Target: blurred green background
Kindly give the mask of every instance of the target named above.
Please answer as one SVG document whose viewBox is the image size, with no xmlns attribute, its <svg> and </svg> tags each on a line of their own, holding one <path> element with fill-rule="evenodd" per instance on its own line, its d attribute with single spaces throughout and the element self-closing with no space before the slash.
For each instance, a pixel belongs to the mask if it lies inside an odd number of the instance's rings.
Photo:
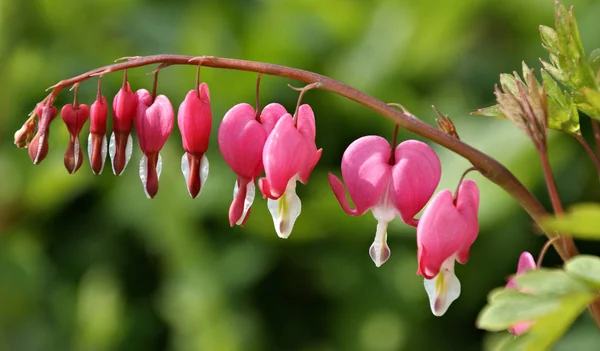
<svg viewBox="0 0 600 351">
<path fill-rule="evenodd" d="M 160 191 L 153 201 L 146 199 L 136 170 L 141 154 L 137 148 L 125 174 L 118 179 L 106 167 L 102 176 L 92 176 L 87 159 L 78 174 L 67 175 L 62 160 L 69 136 L 59 117 L 53 124 L 49 157 L 39 166 L 32 165 L 26 151 L 14 148 L 13 135 L 51 84 L 126 56 L 171 53 L 220 56 L 271 62 L 310 70 L 336 78 L 387 102 L 399 102 L 426 122 L 434 123 L 432 104 L 452 117 L 463 140 L 494 156 L 514 172 L 549 207 L 537 156 L 526 137 L 507 121 L 471 116 L 468 112 L 493 103 L 493 86 L 501 72 L 519 71 L 522 60 L 539 69 L 538 57 L 547 57 L 539 42 L 538 24 L 553 25 L 552 0 L 429 0 L 425 1 L 305 0 L 169 1 L 145 0 L 0 0 L 0 283 L 0 350 L 49 350 L 485 350 L 509 334 L 488 334 L 475 328 L 475 319 L 491 289 L 504 284 L 507 276 L 515 271 L 518 255 L 528 249 L 536 256 L 545 240 L 536 234 L 526 213 L 498 187 L 472 173 L 481 188 L 481 230 L 468 265 L 456 267 L 464 292 L 442 319 L 432 316 L 421 278 L 416 275 L 415 230 L 395 220 L 389 229 L 390 261 L 377 270 L 367 255 L 377 224 L 370 213 L 358 218 L 344 215 L 327 183 L 327 172 L 339 173 L 340 158 L 349 142 L 371 133 L 391 137 L 393 123 L 354 103 L 323 91 L 312 91 L 305 96 L 317 115 L 317 145 L 325 151 L 307 186 L 298 186 L 304 209 L 289 240 L 277 239 L 264 200 L 257 198 L 246 228 L 229 228 L 227 216 L 235 178 L 219 154 L 216 141 L 218 123 L 226 111 L 237 102 L 253 103 L 256 74 L 204 68 L 201 77 L 210 85 L 214 123 L 209 156 L 211 175 L 199 199 L 189 199 L 180 170 L 181 140 L 176 129 L 164 150 Z M 551 131 L 551 160 L 565 205 L 582 200 L 600 201 L 600 189 L 594 169 L 575 139 Z M 176 108 L 194 84 L 195 67 L 169 67 L 160 75 L 159 92 L 168 95 Z M 600 1 L 573 1 L 586 51 L 600 46 L 599 25 Z M 600 336 L 586 312 L 555 350 L 599 350 Z M 262 78 L 261 104 L 278 101 L 292 111 L 298 94 L 285 85 L 301 83 L 274 77 Z M 454 188 L 462 172 L 470 165 L 463 159 L 436 146 L 444 166 L 440 188 Z M 149 67 L 129 71 L 133 89 L 152 86 Z M 111 102 L 123 78 L 117 72 L 104 78 L 103 92 Z M 80 102 L 93 102 L 96 80 L 91 80 L 80 87 Z M 600 247 L 581 241 L 581 251 L 598 254 Z M 59 96 L 58 107 L 71 102 L 73 96 L 67 90 Z M 559 265 L 556 255 L 551 251 L 546 264 Z M 589 120 L 582 118 L 583 133 L 589 138 Z M 401 139 L 416 137 L 401 131 Z M 81 139 L 87 141 L 87 125 Z"/>
</svg>

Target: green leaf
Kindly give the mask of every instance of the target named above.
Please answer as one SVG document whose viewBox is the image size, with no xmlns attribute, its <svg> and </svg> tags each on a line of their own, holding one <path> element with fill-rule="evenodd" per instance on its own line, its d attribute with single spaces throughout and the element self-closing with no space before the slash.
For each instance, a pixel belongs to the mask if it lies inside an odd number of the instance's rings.
<svg viewBox="0 0 600 351">
<path fill-rule="evenodd" d="M 542 69 L 541 74 L 543 83 L 549 97 L 548 104 L 548 127 L 552 129 L 564 131 L 568 133 L 580 133 L 579 114 L 577 108 L 571 95 L 566 92 L 561 90 L 557 83 L 547 71 Z"/>
<path fill-rule="evenodd" d="M 540 268 L 538 269 L 532 270 L 515 277 L 517 286 L 519 287 L 519 290 L 540 296 L 558 296 L 578 292 L 586 293 L 591 291 L 589 287 L 578 279 L 573 277 L 561 270 Z"/>
<path fill-rule="evenodd" d="M 583 95 L 587 103 L 593 110 L 592 114 L 587 114 L 591 117 L 595 119 L 600 120 L 600 92 L 585 86 L 582 90 Z"/>
<path fill-rule="evenodd" d="M 478 109 L 477 111 L 470 113 L 473 115 L 481 115 L 491 117 L 502 118 L 506 118 L 500 110 L 498 106 L 499 105 L 495 105 L 487 107 Z"/>
<path fill-rule="evenodd" d="M 595 295 L 590 293 L 573 293 L 563 296 L 556 300 L 559 306 L 551 312 L 535 321 L 528 331 L 510 341 L 499 346 L 498 351 L 512 351 L 519 350 L 528 351 L 549 350 L 562 336 L 575 320 L 585 309 L 588 304 L 595 299 Z"/>
<path fill-rule="evenodd" d="M 591 67 L 593 72 L 596 72 L 597 75 L 600 70 L 600 48 L 598 48 L 594 50 L 589 54 L 588 61 Z M 599 85 L 600 87 L 600 81 L 597 81 L 597 85 Z"/>
<path fill-rule="evenodd" d="M 500 74 L 500 83 L 502 88 L 506 93 L 509 92 L 513 94 L 514 95 L 518 96 L 518 92 L 517 90 L 515 77 L 511 74 Z"/>
<path fill-rule="evenodd" d="M 571 235 L 583 239 L 600 240 L 600 204 L 594 203 L 581 203 L 571 207 L 565 215 L 558 217 L 549 217 L 542 221 L 542 228 L 546 231 L 552 231 L 569 233 Z"/>
<path fill-rule="evenodd" d="M 553 28 L 546 26 L 541 25 L 539 28 L 542 41 L 544 45 L 545 49 L 551 53 L 558 53 L 559 51 L 558 40 L 558 36 L 556 32 Z"/>
<path fill-rule="evenodd" d="M 569 274 L 586 282 L 592 289 L 600 290 L 600 257 L 588 255 L 578 255 L 565 263 L 564 270 Z"/>
<path fill-rule="evenodd" d="M 493 291 L 489 297 L 490 302 L 480 313 L 476 322 L 478 327 L 490 331 L 500 331 L 508 329 L 518 322 L 525 321 L 535 320 L 550 313 L 560 307 L 560 302 L 557 298 L 551 297 L 542 297 L 521 293 L 515 290 L 507 289 L 501 289 L 501 291 Z"/>
</svg>

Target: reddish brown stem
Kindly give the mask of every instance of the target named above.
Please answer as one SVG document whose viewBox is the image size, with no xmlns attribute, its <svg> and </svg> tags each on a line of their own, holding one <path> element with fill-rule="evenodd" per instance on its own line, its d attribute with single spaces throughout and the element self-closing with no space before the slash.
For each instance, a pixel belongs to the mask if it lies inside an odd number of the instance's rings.
<svg viewBox="0 0 600 351">
<path fill-rule="evenodd" d="M 391 120 L 403 128 L 440 145 L 462 156 L 471 162 L 480 172 L 484 176 L 501 187 L 518 201 L 537 223 L 549 214 L 545 208 L 513 174 L 495 159 L 455 138 L 421 121 L 407 113 L 399 111 L 375 98 L 338 81 L 319 74 L 290 67 L 266 63 L 209 56 L 196 57 L 180 55 L 155 55 L 143 57 L 134 57 L 125 62 L 121 62 L 101 67 L 72 78 L 61 81 L 52 87 L 52 93 L 43 101 L 51 105 L 61 90 L 70 85 L 87 80 L 94 75 L 101 75 L 117 71 L 159 63 L 161 68 L 170 65 L 196 65 L 200 63 L 207 67 L 248 71 L 293 79 L 310 84 L 317 84 L 318 88 L 329 91 L 354 101 Z M 554 243 L 557 251 L 564 261 L 578 254 L 577 250 L 571 237 L 563 237 L 558 245 Z M 597 324 L 600 329 L 600 302 L 591 304 L 590 308 Z M 554 194 L 553 204 L 558 198 L 553 179 L 549 186 Z M 546 154 L 542 159 L 545 169 L 550 169 Z M 545 171 L 546 177 L 552 174 Z M 600 141 L 600 133 L 596 140 Z"/>
<path fill-rule="evenodd" d="M 319 88 L 336 94 L 354 101 L 393 121 L 401 127 L 433 142 L 437 143 L 466 158 L 486 177 L 512 195 L 531 216 L 537 222 L 549 214 L 543 206 L 515 176 L 496 160 L 459 140 L 409 115 L 394 108 L 375 98 L 338 81 L 316 73 L 274 64 L 210 56 L 197 57 L 180 55 L 154 55 L 133 58 L 128 61 L 113 64 L 98 68 L 69 79 L 61 81 L 52 87 L 52 91 L 46 100 L 54 101 L 59 92 L 69 85 L 89 79 L 92 75 L 105 74 L 126 69 L 154 64 L 175 65 L 197 65 L 199 61 L 206 67 L 247 71 L 260 73 L 292 79 L 308 83 L 319 83 Z M 574 250 L 566 251 L 560 247 L 556 248 L 563 259 L 569 259 L 573 254 Z"/>
<path fill-rule="evenodd" d="M 592 161 L 597 171 L 599 179 L 600 179 L 600 159 L 596 155 L 590 146 L 582 135 L 577 133 L 572 133 L 571 135 L 580 143 Z"/>
<path fill-rule="evenodd" d="M 598 121 L 592 118 L 591 120 L 593 131 L 594 136 L 596 144 L 597 150 L 597 157 L 600 158 L 600 127 Z"/>
</svg>

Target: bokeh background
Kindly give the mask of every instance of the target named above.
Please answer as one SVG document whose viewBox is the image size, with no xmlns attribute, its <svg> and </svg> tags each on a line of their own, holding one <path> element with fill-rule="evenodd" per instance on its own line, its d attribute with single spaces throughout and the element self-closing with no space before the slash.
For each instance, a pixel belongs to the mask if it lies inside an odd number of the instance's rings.
<svg viewBox="0 0 600 351">
<path fill-rule="evenodd" d="M 537 254 L 544 243 L 525 212 L 503 191 L 478 175 L 471 173 L 481 188 L 481 230 L 468 265 L 456 267 L 464 291 L 442 319 L 432 316 L 421 278 L 416 275 L 415 230 L 395 220 L 389 229 L 390 261 L 376 269 L 367 255 L 377 224 L 370 213 L 358 218 L 345 216 L 328 186 L 327 172 L 339 173 L 340 158 L 347 145 L 360 136 L 374 134 L 391 137 L 393 123 L 350 101 L 322 91 L 310 91 L 303 100 L 313 106 L 317 116 L 317 145 L 325 151 L 307 186 L 298 186 L 304 209 L 289 240 L 277 239 L 264 200 L 257 198 L 246 227 L 229 228 L 227 214 L 235 179 L 218 152 L 216 138 L 219 121 L 229 108 L 239 102 L 253 103 L 256 74 L 204 68 L 201 77 L 210 85 L 214 123 L 209 156 L 211 173 L 199 199 L 189 199 L 180 170 L 181 138 L 175 130 L 163 151 L 163 171 L 158 197 L 146 200 L 137 173 L 140 151 L 136 148 L 126 173 L 117 179 L 107 167 L 101 176 L 93 176 L 87 160 L 76 175 L 66 174 L 62 159 L 69 136 L 59 117 L 53 122 L 50 154 L 41 165 L 32 166 L 26 151 L 14 148 L 13 135 L 51 84 L 126 56 L 168 53 L 223 56 L 283 64 L 313 71 L 336 78 L 387 102 L 400 102 L 425 122 L 434 123 L 432 104 L 453 118 L 463 140 L 502 161 L 550 208 L 538 160 L 530 142 L 509 122 L 468 115 L 475 109 L 493 104 L 493 88 L 499 73 L 520 70 L 521 60 L 538 69 L 538 58 L 547 56 L 540 44 L 537 25 L 553 25 L 552 0 L 429 0 L 425 1 L 305 0 L 170 1 L 144 0 L 0 0 L 0 350 L 319 350 L 487 350 L 508 334 L 488 334 L 475 328 L 475 319 L 491 289 L 504 284 L 524 249 Z M 551 159 L 563 201 L 567 205 L 581 200 L 600 201 L 600 189 L 593 167 L 574 138 L 551 131 Z M 160 76 L 159 88 L 177 107 L 194 83 L 195 67 L 168 67 Z M 586 51 L 600 46 L 599 1 L 573 1 Z M 555 350 L 600 350 L 600 334 L 585 313 Z M 274 77 L 262 77 L 261 104 L 278 101 L 292 111 L 298 94 L 285 85 L 301 83 Z M 462 172 L 470 165 L 462 158 L 434 145 L 443 162 L 441 188 L 454 188 Z M 133 88 L 151 87 L 150 67 L 129 71 Z M 104 78 L 103 91 L 111 101 L 123 76 L 114 73 Z M 80 87 L 80 102 L 93 102 L 96 80 L 91 80 Z M 581 251 L 598 254 L 600 247 L 580 241 Z M 65 90 L 56 105 L 70 103 L 73 96 Z M 545 262 L 552 267 L 560 263 L 552 251 Z M 584 116 L 581 127 L 589 139 L 589 121 Z M 401 131 L 401 139 L 416 137 Z M 87 140 L 87 125 L 81 139 Z"/>
</svg>

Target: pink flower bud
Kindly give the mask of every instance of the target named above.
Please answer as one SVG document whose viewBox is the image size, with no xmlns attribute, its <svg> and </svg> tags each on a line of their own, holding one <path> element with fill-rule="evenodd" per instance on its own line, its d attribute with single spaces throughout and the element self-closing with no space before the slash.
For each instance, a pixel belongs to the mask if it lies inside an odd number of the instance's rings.
<svg viewBox="0 0 600 351">
<path fill-rule="evenodd" d="M 314 114 L 309 105 L 301 105 L 298 111 L 297 122 L 295 126 L 293 118 L 289 113 L 280 117 L 266 140 L 262 155 L 266 177 L 260 179 L 258 185 L 264 197 L 269 197 L 268 206 L 272 216 L 277 234 L 282 238 L 288 238 L 301 211 L 301 202 L 295 191 L 297 181 L 306 184 L 313 169 L 320 158 L 323 149 L 317 150 L 315 142 L 315 123 Z"/>
<path fill-rule="evenodd" d="M 107 153 L 106 128 L 108 112 L 108 106 L 105 97 L 101 95 L 90 107 L 90 133 L 88 139 L 88 155 L 92 169 L 95 174 L 99 174 L 102 172 L 105 162 Z"/>
<path fill-rule="evenodd" d="M 229 214 L 230 225 L 243 225 L 248 218 L 255 195 L 255 179 L 263 172 L 263 149 L 268 135 L 273 129 L 279 118 L 287 113 L 284 107 L 275 103 L 267 105 L 262 111 L 258 120 L 256 118 L 256 112 L 253 107 L 248 104 L 243 103 L 235 106 L 226 113 L 219 128 L 218 141 L 220 150 L 227 164 L 238 176 L 234 189 L 234 199 L 230 207 Z"/>
<path fill-rule="evenodd" d="M 83 151 L 82 151 L 79 139 L 79 135 L 83 126 L 89 118 L 90 112 L 89 107 L 85 104 L 78 105 L 68 104 L 61 109 L 61 116 L 69 132 L 70 136 L 69 144 L 64 156 L 64 164 L 69 173 L 73 174 L 81 167 L 83 160 Z"/>
<path fill-rule="evenodd" d="M 205 153 L 207 151 L 212 125 L 212 115 L 211 111 L 209 90 L 206 83 L 202 83 L 199 87 L 198 91 L 192 90 L 187 94 L 185 99 L 181 104 L 178 111 L 178 124 L 182 137 L 183 148 L 187 152 L 183 155 L 182 162 L 182 169 L 189 193 L 194 198 L 199 194 L 206 180 L 209 170 L 209 163 Z"/>
<path fill-rule="evenodd" d="M 375 239 L 369 251 L 372 259 L 378 268 L 389 258 L 390 252 L 387 242 L 387 226 L 397 215 L 408 225 L 416 226 L 417 221 L 414 217 L 425 205 L 432 195 L 440 180 L 441 174 L 441 164 L 435 152 L 425 143 L 414 140 L 408 140 L 401 143 L 396 147 L 392 165 L 392 150 L 388 141 L 378 136 L 365 136 L 354 141 L 345 151 L 342 160 L 342 175 L 351 198 L 357 208 L 351 208 L 346 197 L 343 183 L 331 173 L 329 177 L 329 182 L 339 203 L 347 214 L 358 217 L 370 209 L 378 222 Z"/>
<path fill-rule="evenodd" d="M 36 107 L 36 113 L 39 119 L 38 129 L 29 146 L 28 150 L 30 158 L 34 164 L 38 164 L 46 158 L 48 151 L 49 125 L 58 113 L 57 108 L 53 106 L 50 106 L 44 103 L 39 103 Z"/>
<path fill-rule="evenodd" d="M 173 127 L 174 111 L 169 99 L 163 95 L 158 95 L 154 99 L 146 89 L 141 89 L 136 92 L 138 103 L 134 123 L 138 135 L 140 147 L 144 154 L 140 163 L 140 177 L 146 194 L 149 198 L 153 198 L 158 191 L 158 183 L 162 166 L 162 161 L 159 153 L 168 139 Z"/>
<path fill-rule="evenodd" d="M 451 304 L 460 294 L 460 283 L 454 273 L 454 261 L 464 264 L 468 261 L 470 249 L 478 234 L 478 221 L 479 191 L 477 185 L 471 180 L 465 180 L 460 185 L 455 199 L 450 190 L 443 190 L 435 195 L 423 213 L 419 221 L 417 229 L 418 261 L 419 268 L 417 273 L 425 277 L 425 287 L 430 299 L 431 308 L 434 315 L 439 316 L 443 315 Z"/>
<path fill-rule="evenodd" d="M 528 252 L 523 252 L 519 258 L 517 271 L 515 276 L 522 274 L 530 270 L 536 269 L 536 264 L 535 260 L 532 255 Z M 517 323 L 507 330 L 517 336 L 526 332 L 534 323 L 525 321 Z M 518 286 L 513 276 L 508 282 L 506 286 L 507 289 L 513 289 L 518 291 L 523 292 Z"/>
<path fill-rule="evenodd" d="M 116 95 L 113 101 L 113 132 L 110 139 L 110 154 L 114 175 L 120 175 L 129 161 L 132 153 L 132 144 L 131 131 L 134 118 L 135 120 L 138 96 L 132 91 L 128 82 L 126 83 Z"/>
</svg>

